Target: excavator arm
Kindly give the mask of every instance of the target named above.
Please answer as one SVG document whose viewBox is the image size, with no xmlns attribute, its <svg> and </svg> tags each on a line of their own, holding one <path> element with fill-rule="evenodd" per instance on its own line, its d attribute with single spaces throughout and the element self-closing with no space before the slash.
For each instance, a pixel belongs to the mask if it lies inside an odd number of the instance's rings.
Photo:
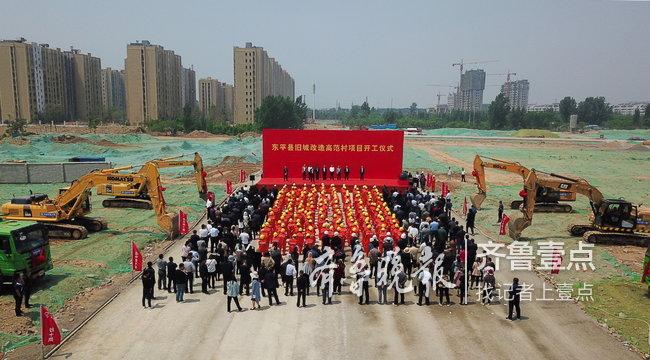
<svg viewBox="0 0 650 360">
<path fill-rule="evenodd" d="M 198 152 L 194 152 L 194 160 L 175 160 L 182 157 L 182 155 L 174 157 L 152 160 L 152 161 L 158 168 L 162 168 L 186 166 L 193 166 L 194 170 L 194 175 L 198 192 L 201 199 L 206 200 L 208 191 L 205 177 L 207 176 L 203 165 L 202 158 Z"/>
<path fill-rule="evenodd" d="M 509 225 L 509 234 L 511 238 L 518 239 L 524 229 L 531 225 L 533 216 L 535 200 L 539 187 L 543 187 L 568 193 L 572 193 L 574 197 L 576 193 L 580 194 L 588 198 L 594 215 L 597 214 L 604 199 L 603 195 L 600 190 L 590 184 L 584 179 L 580 178 L 576 179 L 552 173 L 538 172 L 549 177 L 548 179 L 542 178 L 538 178 L 535 170 L 533 168 L 530 172 L 525 181 L 524 188 L 527 193 L 522 209 L 521 209 L 523 216 L 512 221 Z"/>
<path fill-rule="evenodd" d="M 151 200 L 156 216 L 158 225 L 162 228 L 173 238 L 177 232 L 177 216 L 172 213 L 168 213 L 166 209 L 166 203 L 163 194 L 163 188 L 161 183 L 157 165 L 153 162 L 149 162 L 143 165 L 138 174 L 144 176 L 149 197 Z"/>
<path fill-rule="evenodd" d="M 476 177 L 477 193 L 471 197 L 471 202 L 478 210 L 486 197 L 487 186 L 485 178 L 485 168 L 490 168 L 504 171 L 521 175 L 524 180 L 531 171 L 519 163 L 485 157 L 487 159 L 492 161 L 484 161 L 482 157 L 477 154 L 474 159 L 472 175 Z"/>
</svg>

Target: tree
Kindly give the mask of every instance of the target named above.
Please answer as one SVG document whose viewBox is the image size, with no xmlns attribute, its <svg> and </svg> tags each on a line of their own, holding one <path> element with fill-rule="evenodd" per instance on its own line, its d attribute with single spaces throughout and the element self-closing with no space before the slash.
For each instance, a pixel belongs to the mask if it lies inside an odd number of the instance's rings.
<svg viewBox="0 0 650 360">
<path fill-rule="evenodd" d="M 362 117 L 366 117 L 365 118 L 369 117 L 371 110 L 367 101 L 364 101 L 361 106 L 361 109 L 360 107 Z"/>
<path fill-rule="evenodd" d="M 306 109 L 303 115 L 298 105 L 288 97 L 278 96 L 270 96 L 263 99 L 261 105 L 255 113 L 255 123 L 261 128 L 279 128 L 298 129 L 303 128 L 304 120 L 301 116 L 306 116 Z"/>
<path fill-rule="evenodd" d="M 418 111 L 417 107 L 417 103 L 413 102 L 409 108 L 409 115 L 412 116 L 416 116 Z"/>
<path fill-rule="evenodd" d="M 604 97 L 589 97 L 579 103 L 577 110 L 579 120 L 588 124 L 603 125 L 610 119 L 613 112 L 610 105 L 606 102 Z"/>
<path fill-rule="evenodd" d="M 308 108 L 304 101 L 304 99 L 302 95 L 297 98 L 296 99 L 294 105 L 295 111 L 299 119 L 304 123 L 308 116 Z"/>
<path fill-rule="evenodd" d="M 514 108 L 507 116 L 507 123 L 510 128 L 517 129 L 532 127 L 534 127 L 527 123 L 526 112 L 524 109 Z"/>
<path fill-rule="evenodd" d="M 650 103 L 646 105 L 645 110 L 644 118 L 646 119 L 650 119 Z"/>
<path fill-rule="evenodd" d="M 489 118 L 489 124 L 491 129 L 502 129 L 506 128 L 507 124 L 507 117 L 510 110 L 510 106 L 508 100 L 503 93 L 500 93 L 490 105 L 488 110 Z"/>
<path fill-rule="evenodd" d="M 21 136 L 26 133 L 26 128 L 27 122 L 25 119 L 19 118 L 8 122 L 8 127 L 7 132 L 10 136 L 14 137 Z"/>
<path fill-rule="evenodd" d="M 394 111 L 393 110 L 389 110 L 385 113 L 384 114 L 384 119 L 386 123 L 395 123 L 398 118 L 398 114 Z"/>
<path fill-rule="evenodd" d="M 635 127 L 637 127 L 641 125 L 641 116 L 639 108 L 636 108 L 634 113 L 632 122 Z"/>
<path fill-rule="evenodd" d="M 577 108 L 576 102 L 574 98 L 567 96 L 562 99 L 559 104 L 559 111 L 561 115 L 562 119 L 565 123 L 569 121 L 570 115 L 575 114 L 576 114 Z"/>
</svg>

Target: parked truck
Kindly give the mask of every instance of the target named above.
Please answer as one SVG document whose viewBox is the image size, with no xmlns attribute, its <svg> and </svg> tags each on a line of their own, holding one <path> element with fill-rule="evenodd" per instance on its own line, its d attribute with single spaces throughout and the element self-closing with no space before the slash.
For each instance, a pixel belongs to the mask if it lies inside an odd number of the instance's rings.
<svg viewBox="0 0 650 360">
<path fill-rule="evenodd" d="M 39 223 L 30 221 L 4 220 L 0 220 L 0 278 L 3 283 L 10 283 L 15 274 L 22 272 L 28 277 L 32 279 L 40 278 L 44 276 L 45 272 L 53 268 L 48 237 L 46 227 Z"/>
</svg>

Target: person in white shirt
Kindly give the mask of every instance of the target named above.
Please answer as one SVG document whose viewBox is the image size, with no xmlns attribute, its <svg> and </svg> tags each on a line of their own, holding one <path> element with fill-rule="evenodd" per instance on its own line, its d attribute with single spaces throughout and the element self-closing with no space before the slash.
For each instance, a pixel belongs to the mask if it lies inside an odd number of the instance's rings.
<svg viewBox="0 0 650 360">
<path fill-rule="evenodd" d="M 218 228 L 214 227 L 212 227 L 209 232 L 210 242 L 211 252 L 214 253 L 217 246 L 218 240 L 219 232 Z"/>
<path fill-rule="evenodd" d="M 206 206 L 205 204 L 206 209 L 208 209 L 213 206 L 211 205 L 213 204 L 211 200 L 211 199 L 208 198 L 206 202 Z"/>
<path fill-rule="evenodd" d="M 447 176 L 447 180 L 450 181 L 452 177 L 452 171 L 450 166 L 448 167 Z"/>
<path fill-rule="evenodd" d="M 466 182 L 466 174 L 464 168 L 461 168 L 461 182 Z"/>
<path fill-rule="evenodd" d="M 294 296 L 293 286 L 293 282 L 294 278 L 296 275 L 296 269 L 294 265 L 293 266 L 293 262 L 290 258 L 286 266 L 285 275 L 285 296 Z"/>
<path fill-rule="evenodd" d="M 246 249 L 250 241 L 250 235 L 246 232 L 248 231 L 242 231 L 239 236 L 241 243 L 244 249 Z"/>
<path fill-rule="evenodd" d="M 429 271 L 428 267 L 424 267 L 422 271 L 418 275 L 419 285 L 418 283 L 419 296 L 418 305 L 421 306 L 422 304 L 422 299 L 424 296 L 426 305 L 430 305 L 429 294 L 432 276 Z"/>
<path fill-rule="evenodd" d="M 209 284 L 212 289 L 216 288 L 215 287 L 216 277 L 217 272 L 216 271 L 216 267 L 217 263 L 215 255 L 210 255 L 210 256 L 206 262 L 206 264 L 208 271 L 208 277 L 210 284 Z"/>
<path fill-rule="evenodd" d="M 202 224 L 200 229 L 197 234 L 200 238 L 202 240 L 206 241 L 209 235 L 209 232 L 206 225 L 204 224 Z"/>
</svg>

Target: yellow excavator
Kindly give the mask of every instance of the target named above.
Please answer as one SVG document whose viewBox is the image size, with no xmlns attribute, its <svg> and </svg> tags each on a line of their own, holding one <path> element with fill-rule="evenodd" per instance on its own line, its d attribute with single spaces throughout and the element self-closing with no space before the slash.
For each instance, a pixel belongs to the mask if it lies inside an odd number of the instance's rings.
<svg viewBox="0 0 650 360">
<path fill-rule="evenodd" d="M 61 190 L 55 199 L 51 199 L 45 194 L 31 194 L 25 197 L 14 198 L 8 203 L 2 204 L 0 217 L 7 220 L 26 220 L 37 221 L 45 225 L 51 237 L 66 239 L 78 239 L 85 238 L 89 232 L 101 231 L 107 227 L 106 220 L 99 218 L 93 218 L 86 216 L 91 210 L 90 196 L 93 187 L 108 184 L 124 184 L 124 175 L 117 174 L 118 171 L 133 168 L 129 166 L 121 168 L 97 170 L 87 174 L 72 182 L 70 186 Z M 149 163 L 142 166 L 138 173 L 128 175 L 146 184 L 148 198 L 150 199 L 157 216 L 157 222 L 171 237 L 177 233 L 175 215 L 166 212 L 166 205 L 163 197 L 158 170 L 155 164 Z"/>
<path fill-rule="evenodd" d="M 517 162 L 506 161 L 477 155 L 474 158 L 472 175 L 475 176 L 477 187 L 477 193 L 471 197 L 471 203 L 479 210 L 487 195 L 487 187 L 485 175 L 485 168 L 495 169 L 521 175 L 524 182 L 531 170 Z M 547 181 L 553 181 L 546 179 L 537 179 L 541 182 L 537 188 L 534 210 L 536 212 L 572 212 L 572 205 L 560 203 L 560 201 L 566 202 L 576 201 L 576 196 L 575 192 L 560 190 L 555 190 L 554 184 L 546 184 Z M 515 200 L 510 203 L 510 209 L 519 209 L 524 200 Z M 484 162 L 483 158 L 490 160 Z"/>
<path fill-rule="evenodd" d="M 642 208 L 622 199 L 605 199 L 601 191 L 584 179 L 578 178 L 571 178 L 566 176 L 538 171 L 538 172 L 552 178 L 553 190 L 571 191 L 588 197 L 592 211 L 589 224 L 573 224 L 569 226 L 568 231 L 573 236 L 582 236 L 585 241 L 598 244 L 633 245 L 646 247 L 650 241 L 650 209 Z M 536 172 L 533 168 L 525 182 L 526 197 L 521 209 L 523 216 L 510 222 L 509 227 L 509 236 L 514 239 L 518 239 L 522 231 L 532 223 L 533 211 L 533 206 L 530 206 L 539 185 Z M 549 186 L 552 182 L 548 182 L 545 186 Z"/>
<path fill-rule="evenodd" d="M 148 195 L 147 182 L 131 173 L 120 173 L 120 171 L 130 169 L 133 167 L 124 167 L 126 168 L 115 169 L 116 176 L 121 176 L 122 182 L 102 184 L 97 187 L 97 195 L 115 197 L 103 200 L 102 205 L 105 207 L 116 208 L 129 208 L 152 209 L 154 205 Z M 149 161 L 159 168 L 190 166 L 194 167 L 194 175 L 198 192 L 201 199 L 206 200 L 208 191 L 205 178 L 206 174 L 200 154 L 196 152 L 193 160 L 179 160 L 183 155 Z M 140 171 L 146 170 L 143 166 Z"/>
</svg>

